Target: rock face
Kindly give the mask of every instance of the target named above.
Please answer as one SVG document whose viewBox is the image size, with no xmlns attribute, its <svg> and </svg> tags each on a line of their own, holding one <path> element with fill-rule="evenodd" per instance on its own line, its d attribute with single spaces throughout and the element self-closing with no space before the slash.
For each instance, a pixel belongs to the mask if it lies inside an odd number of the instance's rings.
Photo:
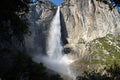
<svg viewBox="0 0 120 80">
<path fill-rule="evenodd" d="M 104 36 L 108 33 L 114 33 L 116 29 L 120 27 L 119 24 L 120 19 L 119 21 L 120 16 L 119 13 L 115 10 L 111 11 L 110 12 L 109 7 L 108 5 L 101 2 L 101 3 L 95 0 L 78 0 L 80 1 L 76 0 L 75 1 L 69 0 L 65 0 L 63 4 L 62 5 L 61 11 L 63 15 L 67 29 L 69 36 L 69 37 L 68 41 L 71 42 L 75 43 L 78 42 L 79 39 L 82 38 L 86 41 L 88 42 L 98 37 L 100 37 Z"/>
<path fill-rule="evenodd" d="M 73 66 L 76 67 L 77 65 L 77 68 L 73 68 L 74 72 L 77 74 L 79 74 L 80 69 L 83 69 L 89 67 L 93 68 L 96 65 L 89 65 L 89 63 L 91 64 L 91 55 L 96 56 L 101 60 L 102 57 L 108 55 L 106 56 L 108 57 L 104 57 L 104 60 L 106 60 L 110 58 L 113 59 L 117 55 L 111 56 L 111 55 L 115 53 L 118 53 L 119 55 L 120 47 L 119 37 L 120 33 L 120 15 L 116 9 L 115 8 L 111 11 L 109 7 L 110 7 L 111 2 L 108 0 L 102 0 L 105 2 L 100 2 L 97 0 L 64 0 L 64 1 L 61 6 L 61 13 L 60 17 L 61 21 L 62 42 L 63 40 L 64 50 L 65 54 L 68 54 L 69 58 L 75 59 L 75 61 L 77 57 L 78 61 L 75 62 Z M 31 5 L 31 11 L 27 16 L 29 20 L 30 24 L 29 30 L 31 31 L 31 35 L 25 37 L 26 41 L 26 45 L 27 49 L 31 54 L 36 53 L 40 54 L 41 53 L 45 53 L 46 51 L 46 43 L 48 31 L 49 31 L 50 23 L 52 20 L 52 19 L 56 12 L 56 6 L 53 4 L 47 1 L 45 2 L 38 2 L 37 4 Z M 115 58 L 119 58 L 120 58 L 119 56 Z M 79 68 L 79 71 L 76 71 L 78 70 Z M 114 49 L 113 51 L 111 50 Z"/>
<path fill-rule="evenodd" d="M 94 39 L 105 36 L 105 35 L 110 33 L 113 34 L 118 34 L 120 30 L 120 25 L 119 25 L 120 20 L 120 16 L 117 10 L 115 9 L 114 8 L 111 12 L 109 9 L 110 4 L 106 4 L 102 2 L 100 2 L 96 0 L 65 0 L 62 4 L 61 9 L 62 17 L 63 15 L 65 25 L 63 26 L 66 26 L 68 34 L 67 41 L 68 39 L 69 46 L 67 47 L 71 46 L 76 49 L 77 49 L 80 54 L 82 54 L 86 53 L 86 48 L 85 44 L 88 42 L 89 42 Z M 110 1 L 108 0 L 109 2 L 107 3 L 110 3 Z"/>
<path fill-rule="evenodd" d="M 45 53 L 46 45 L 46 40 L 49 28 L 50 22 L 51 22 L 54 15 L 56 11 L 56 6 L 52 3 L 48 1 L 45 2 L 41 1 L 39 2 L 35 3 L 37 4 L 29 5 L 31 6 L 30 10 L 31 8 L 30 12 L 25 16 L 27 16 L 30 23 L 29 30 L 31 34 L 29 36 L 25 36 L 25 41 L 27 50 L 30 55 L 30 52 L 33 56 L 33 53 L 39 53 L 37 54 L 41 53 Z"/>
<path fill-rule="evenodd" d="M 111 1 L 107 0 L 107 3 L 103 2 L 99 2 L 98 0 L 64 0 L 64 1 L 61 6 L 61 25 L 62 39 L 64 47 L 65 48 L 64 51 L 66 54 L 73 53 L 69 55 L 72 56 L 74 56 L 73 59 L 75 58 L 82 57 L 89 53 L 89 47 L 91 46 L 86 46 L 86 44 L 93 40 L 97 38 L 106 36 L 108 34 L 115 34 L 115 35 L 120 33 L 120 26 L 119 24 L 120 20 L 120 16 L 118 12 L 115 8 L 111 11 L 109 7 L 110 7 L 110 2 Z M 30 24 L 30 25 L 29 29 L 31 33 L 30 36 L 27 36 L 25 37 L 26 41 L 26 46 L 29 53 L 33 54 L 35 50 L 35 53 L 45 53 L 46 51 L 46 43 L 48 31 L 49 31 L 50 23 L 52 20 L 52 19 L 56 12 L 56 5 L 48 1 L 43 2 L 41 1 L 33 5 L 31 5 L 31 10 L 27 16 L 29 20 Z"/>
</svg>

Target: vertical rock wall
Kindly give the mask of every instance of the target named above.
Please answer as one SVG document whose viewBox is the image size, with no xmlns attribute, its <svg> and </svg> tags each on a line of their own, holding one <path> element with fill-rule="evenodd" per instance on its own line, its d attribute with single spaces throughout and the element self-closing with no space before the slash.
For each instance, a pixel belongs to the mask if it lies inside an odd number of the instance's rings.
<svg viewBox="0 0 120 80">
<path fill-rule="evenodd" d="M 120 16 L 116 9 L 114 9 L 111 11 L 110 12 L 108 4 L 102 3 L 104 2 L 99 2 L 95 0 L 65 0 L 62 4 L 61 12 L 62 12 L 67 30 L 69 35 L 68 40 L 71 43 L 76 43 L 78 42 L 80 38 L 82 38 L 86 41 L 88 42 L 98 37 L 100 37 L 104 36 L 109 33 L 115 33 L 116 29 L 120 28 L 119 21 L 120 23 Z"/>
<path fill-rule="evenodd" d="M 29 5 L 31 6 L 30 10 L 31 9 L 29 13 L 26 15 L 28 18 L 30 26 L 29 27 L 30 35 L 28 35 L 30 36 L 26 35 L 25 40 L 26 46 L 28 53 L 32 55 L 34 54 L 38 54 L 42 53 L 45 54 L 46 52 L 46 43 L 48 31 L 50 26 L 50 22 L 51 22 L 54 15 L 56 11 L 56 6 L 52 3 L 48 1 L 44 2 L 38 2 L 35 4 Z"/>
</svg>

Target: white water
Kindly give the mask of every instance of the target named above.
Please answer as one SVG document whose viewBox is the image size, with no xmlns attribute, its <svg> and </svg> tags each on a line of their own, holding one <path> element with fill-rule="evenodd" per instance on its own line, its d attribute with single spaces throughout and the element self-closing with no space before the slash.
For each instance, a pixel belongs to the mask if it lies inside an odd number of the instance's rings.
<svg viewBox="0 0 120 80">
<path fill-rule="evenodd" d="M 53 19 L 50 26 L 49 34 L 47 42 L 47 52 L 48 56 L 43 58 L 43 60 L 42 60 L 45 66 L 50 69 L 58 73 L 71 77 L 73 77 L 73 75 L 71 75 L 69 65 L 74 61 L 67 59 L 69 58 L 65 55 L 64 55 L 63 51 L 63 47 L 61 43 L 61 33 L 60 18 L 60 7 L 58 7 L 56 14 Z"/>
<path fill-rule="evenodd" d="M 49 57 L 54 59 L 59 60 L 62 56 L 62 52 L 63 48 L 61 44 L 61 32 L 60 19 L 60 7 L 58 7 L 56 14 L 54 17 L 52 23 L 51 21 L 51 25 L 50 29 L 47 44 L 48 42 L 47 47 L 47 53 Z"/>
<path fill-rule="evenodd" d="M 69 77 L 74 78 L 74 76 L 75 75 L 71 74 L 71 70 L 70 70 L 69 66 L 73 61 L 74 60 L 70 60 L 67 55 L 66 56 L 63 52 L 63 47 L 61 43 L 61 33 L 60 18 L 60 7 L 58 7 L 56 14 L 53 19 L 51 23 L 48 37 L 47 43 L 46 47 L 47 45 L 47 55 L 49 56 L 46 56 L 38 55 L 34 57 L 34 60 L 37 62 L 41 61 L 48 69 L 52 70 L 57 73 L 62 74 Z"/>
</svg>

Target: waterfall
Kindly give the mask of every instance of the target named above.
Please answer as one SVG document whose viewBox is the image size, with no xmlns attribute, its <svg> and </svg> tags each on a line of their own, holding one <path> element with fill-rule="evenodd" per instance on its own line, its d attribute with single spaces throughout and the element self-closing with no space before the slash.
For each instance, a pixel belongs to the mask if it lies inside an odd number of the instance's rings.
<svg viewBox="0 0 120 80">
<path fill-rule="evenodd" d="M 71 74 L 71 69 L 70 71 L 69 64 L 70 64 L 74 61 L 72 60 L 70 60 L 67 55 L 63 53 L 63 47 L 61 43 L 61 33 L 60 18 L 60 6 L 59 8 L 58 6 L 57 11 L 50 25 L 50 28 L 48 36 L 46 48 L 47 56 L 38 55 L 34 57 L 34 61 L 38 62 L 42 62 L 44 65 L 45 66 L 49 69 L 57 73 L 65 75 L 70 77 L 73 78 L 74 76 L 75 75 Z"/>
<path fill-rule="evenodd" d="M 49 34 L 47 42 L 47 53 L 49 57 L 55 59 L 59 60 L 62 56 L 62 52 L 63 48 L 61 44 L 61 32 L 60 19 L 60 7 L 58 7 L 56 14 L 53 19 L 50 26 Z"/>
<path fill-rule="evenodd" d="M 60 7 L 58 7 L 57 11 L 51 23 L 48 37 L 47 44 L 47 50 L 48 58 L 43 60 L 45 61 L 44 62 L 48 68 L 54 70 L 55 72 L 69 76 L 73 78 L 73 76 L 70 71 L 69 67 L 69 63 L 70 65 L 73 61 L 69 59 L 68 58 L 63 52 L 63 47 L 61 43 L 61 32 L 60 17 Z"/>
</svg>

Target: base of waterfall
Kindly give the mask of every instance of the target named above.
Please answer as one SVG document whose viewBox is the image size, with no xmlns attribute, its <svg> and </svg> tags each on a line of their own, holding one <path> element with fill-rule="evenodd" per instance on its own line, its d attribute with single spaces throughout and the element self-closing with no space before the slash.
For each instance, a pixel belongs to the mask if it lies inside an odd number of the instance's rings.
<svg viewBox="0 0 120 80">
<path fill-rule="evenodd" d="M 45 56 L 41 55 L 36 55 L 38 56 L 34 57 L 33 61 L 34 60 L 39 63 L 40 63 L 40 62 L 44 64 L 44 66 L 46 66 L 49 70 L 53 70 L 52 71 L 57 73 L 58 74 L 70 77 L 72 79 L 76 78 L 75 77 L 75 76 L 71 71 L 70 66 L 72 62 L 73 64 L 74 60 L 71 58 L 70 58 L 69 54 L 65 54 L 63 50 L 63 47 L 61 39 L 61 33 L 62 35 L 61 31 L 60 16 L 60 7 L 58 6 L 56 13 L 52 21 L 51 20 L 50 29 L 48 33 L 48 37 L 46 41 L 46 56 L 44 55 Z"/>
<path fill-rule="evenodd" d="M 57 60 L 52 58 L 48 56 L 38 55 L 34 56 L 33 60 L 36 62 L 41 63 L 43 63 L 44 66 L 54 73 L 69 77 L 69 78 L 74 79 L 75 79 L 76 75 L 75 77 L 74 73 L 71 72 L 70 66 L 75 60 L 70 59 L 66 54 L 62 57 L 60 58 L 62 59 Z"/>
<path fill-rule="evenodd" d="M 46 41 L 46 51 L 47 55 L 45 56 L 40 57 L 41 59 L 41 61 L 44 65 L 45 66 L 49 69 L 59 74 L 71 77 L 72 79 L 74 76 L 75 75 L 71 74 L 70 65 L 73 61 L 72 59 L 68 59 L 70 58 L 66 55 L 68 54 L 64 54 L 63 49 L 63 47 L 61 39 L 61 31 L 60 16 L 60 6 L 58 6 L 56 13 L 52 21 L 51 20 L 50 29 L 48 35 L 48 37 Z"/>
</svg>

